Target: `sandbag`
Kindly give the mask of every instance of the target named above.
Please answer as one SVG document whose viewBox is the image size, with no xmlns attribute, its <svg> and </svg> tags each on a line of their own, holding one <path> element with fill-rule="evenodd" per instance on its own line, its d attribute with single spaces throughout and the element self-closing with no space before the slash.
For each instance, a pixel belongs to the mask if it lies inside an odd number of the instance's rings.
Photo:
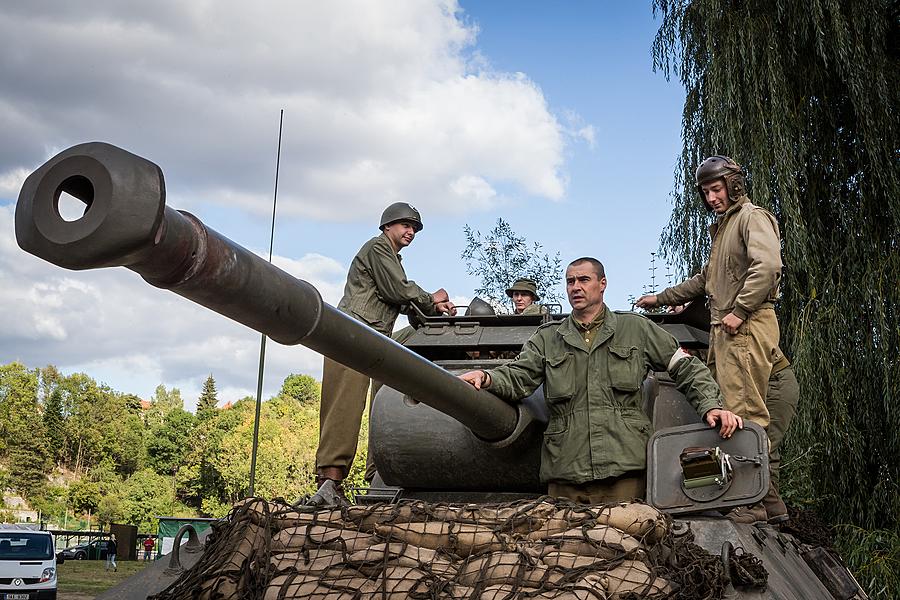
<svg viewBox="0 0 900 600">
<path fill-rule="evenodd" d="M 300 552 L 292 552 L 275 554 L 271 555 L 270 563 L 275 572 L 279 574 L 290 570 L 309 575 L 319 574 L 345 561 L 345 555 L 342 551 L 323 549 L 322 548 L 310 550 L 306 553 Z"/>
<path fill-rule="evenodd" d="M 571 506 L 564 509 L 556 510 L 542 523 L 536 527 L 532 527 L 527 533 L 527 539 L 534 540 L 539 540 L 544 539 L 550 536 L 562 534 L 571 529 L 577 527 L 594 518 L 594 513 L 586 508 L 582 509 L 573 509 Z"/>
<path fill-rule="evenodd" d="M 479 583 L 486 586 L 518 583 L 523 586 L 532 587 L 540 587 L 547 583 L 554 583 L 560 579 L 561 575 L 553 572 L 542 563 L 522 553 L 512 552 L 494 552 L 469 559 L 459 568 L 458 582 L 464 585 L 473 586 Z"/>
<path fill-rule="evenodd" d="M 640 543 L 634 538 L 612 527 L 604 525 L 596 525 L 588 529 L 577 528 L 571 529 L 560 535 L 548 537 L 543 541 L 549 546 L 554 546 L 558 551 L 588 556 L 595 556 L 605 558 L 616 558 L 630 553 L 640 548 Z"/>
<path fill-rule="evenodd" d="M 653 575 L 649 567 L 641 561 L 625 560 L 621 564 L 602 575 L 603 584 L 609 594 L 611 599 L 616 600 L 630 592 L 641 595 L 659 594 L 667 590 L 669 585 L 666 580 Z"/>
<path fill-rule="evenodd" d="M 297 551 L 306 548 L 323 548 L 335 550 L 341 550 L 351 553 L 369 546 L 375 541 L 372 535 L 367 533 L 350 529 L 342 529 L 318 525 L 308 525 L 300 527 L 292 527 L 281 530 L 272 538 L 271 549 L 273 553 Z"/>
<path fill-rule="evenodd" d="M 374 585 L 375 589 L 371 594 L 372 600 L 379 598 L 386 600 L 407 600 L 411 597 L 432 597 L 431 591 L 436 587 L 440 587 L 441 581 L 426 573 L 414 567 L 400 566 L 387 567 Z"/>
<path fill-rule="evenodd" d="M 439 554 L 436 550 L 414 546 L 404 543 L 382 543 L 373 545 L 353 553 L 347 559 L 348 564 L 368 575 L 380 573 L 383 566 L 402 566 L 417 567 L 423 570 L 448 579 L 455 577 L 457 573 L 457 567 L 446 557 Z"/>
<path fill-rule="evenodd" d="M 414 546 L 418 546 L 437 550 L 442 549 L 462 557 L 466 557 L 481 552 L 503 550 L 506 544 L 499 534 L 494 533 L 491 529 L 477 525 L 441 522 L 432 522 L 428 523 L 416 523 L 381 525 L 376 525 L 376 533 L 384 539 L 404 541 Z"/>
<path fill-rule="evenodd" d="M 366 506 L 352 506 L 347 508 L 343 516 L 346 521 L 361 531 L 374 533 L 376 525 L 392 523 L 397 524 L 412 522 L 425 522 L 431 519 L 424 502 L 418 501 L 401 504 Z"/>
<path fill-rule="evenodd" d="M 605 591 L 600 585 L 587 588 L 583 586 L 575 586 L 567 588 L 547 590 L 539 592 L 535 590 L 521 587 L 515 588 L 511 585 L 497 585 L 485 587 L 478 600 L 515 600 L 520 598 L 530 600 L 608 600 Z"/>
<path fill-rule="evenodd" d="M 598 523 L 609 525 L 627 533 L 651 543 L 663 539 L 668 529 L 668 522 L 661 512 L 655 508 L 646 504 L 632 502 L 606 507 L 599 511 L 597 518 Z"/>
<path fill-rule="evenodd" d="M 294 510 L 272 513 L 270 524 L 273 529 L 283 529 L 293 527 L 299 527 L 307 525 L 320 525 L 338 528 L 346 528 L 352 524 L 343 520 L 341 510 L 336 509 L 332 510 L 323 510 L 312 512 L 303 512 Z"/>
<path fill-rule="evenodd" d="M 436 507 L 433 512 L 435 520 L 453 520 L 463 523 L 473 523 L 488 527 L 496 531 L 510 533 L 514 532 L 525 533 L 540 527 L 556 510 L 555 504 L 544 501 L 540 501 L 512 506 L 500 507 L 471 504 L 460 507 L 444 506 Z"/>
<path fill-rule="evenodd" d="M 302 599 L 317 600 L 356 600 L 360 594 L 373 594 L 375 584 L 361 576 L 343 578 L 331 580 L 324 580 L 319 576 L 315 576 L 291 574 L 274 577 L 266 588 L 263 600 L 298 600 Z"/>
<path fill-rule="evenodd" d="M 541 557 L 541 561 L 549 567 L 557 567 L 568 570 L 573 569 L 594 566 L 602 569 L 608 560 L 594 556 L 579 556 L 581 555 L 565 552 L 560 552 L 554 548 L 545 552 Z"/>
</svg>

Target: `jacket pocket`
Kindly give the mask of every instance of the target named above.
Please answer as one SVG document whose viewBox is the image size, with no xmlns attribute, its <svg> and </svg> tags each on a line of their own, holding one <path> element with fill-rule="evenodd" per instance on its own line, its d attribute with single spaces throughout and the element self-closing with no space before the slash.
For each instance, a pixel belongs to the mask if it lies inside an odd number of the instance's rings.
<svg viewBox="0 0 900 600">
<path fill-rule="evenodd" d="M 560 402 L 569 399 L 573 396 L 574 386 L 574 354 L 570 352 L 556 357 L 547 357 L 546 362 L 545 397 L 548 403 Z"/>
<path fill-rule="evenodd" d="M 609 346 L 608 372 L 611 388 L 626 392 L 634 392 L 638 390 L 643 379 L 641 371 L 643 364 L 637 347 Z"/>
</svg>

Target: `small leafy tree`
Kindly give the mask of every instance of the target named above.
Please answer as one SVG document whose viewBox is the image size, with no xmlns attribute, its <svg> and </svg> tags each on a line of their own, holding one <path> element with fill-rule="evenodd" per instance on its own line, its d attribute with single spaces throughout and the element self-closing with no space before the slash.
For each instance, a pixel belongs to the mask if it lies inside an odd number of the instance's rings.
<svg viewBox="0 0 900 600">
<path fill-rule="evenodd" d="M 318 402 L 321 392 L 321 384 L 309 375 L 290 374 L 285 379 L 279 394 L 281 396 L 288 396 L 302 403 L 313 403 Z"/>
<path fill-rule="evenodd" d="M 556 287 L 562 279 L 562 267 L 559 252 L 552 256 L 543 251 L 543 246 L 537 242 L 529 244 L 524 236 L 519 236 L 505 220 L 498 218 L 496 226 L 485 234 L 465 225 L 466 246 L 461 255 L 466 262 L 468 274 L 477 276 L 482 283 L 475 290 L 476 295 L 487 301 L 499 312 L 511 312 L 511 303 L 505 292 L 518 278 L 526 277 L 535 280 L 542 303 L 559 303 L 563 298 Z"/>
</svg>

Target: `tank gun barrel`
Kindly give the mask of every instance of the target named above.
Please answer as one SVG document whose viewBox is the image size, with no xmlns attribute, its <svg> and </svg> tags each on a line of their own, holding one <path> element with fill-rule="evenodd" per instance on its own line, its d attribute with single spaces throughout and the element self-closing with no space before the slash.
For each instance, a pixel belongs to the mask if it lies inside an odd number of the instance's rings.
<svg viewBox="0 0 900 600">
<path fill-rule="evenodd" d="M 123 266 L 135 272 L 152 285 L 172 291 L 287 345 L 301 344 L 381 382 L 456 419 L 485 441 L 502 441 L 516 432 L 519 410 L 486 391 L 478 391 L 441 368 L 327 304 L 313 285 L 294 277 L 203 224 L 195 215 L 166 206 L 164 177 L 160 168 L 150 161 L 106 143 L 94 142 L 71 147 L 48 161 L 27 178 L 20 193 L 16 209 L 16 235 L 20 248 L 56 265 L 75 270 Z M 85 213 L 78 219 L 69 222 L 59 215 L 59 197 L 64 192 L 85 202 Z"/>
</svg>

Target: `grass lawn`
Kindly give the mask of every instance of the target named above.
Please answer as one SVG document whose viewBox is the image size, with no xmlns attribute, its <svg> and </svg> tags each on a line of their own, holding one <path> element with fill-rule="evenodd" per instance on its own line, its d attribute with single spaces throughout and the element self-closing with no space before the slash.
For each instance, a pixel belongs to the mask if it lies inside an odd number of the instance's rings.
<svg viewBox="0 0 900 600">
<path fill-rule="evenodd" d="M 149 563 L 141 561 L 118 561 L 118 572 L 104 572 L 106 560 L 68 560 L 58 567 L 58 590 L 60 596 L 65 597 L 65 593 L 76 593 L 83 594 L 93 597 L 103 592 L 142 569 Z"/>
</svg>

